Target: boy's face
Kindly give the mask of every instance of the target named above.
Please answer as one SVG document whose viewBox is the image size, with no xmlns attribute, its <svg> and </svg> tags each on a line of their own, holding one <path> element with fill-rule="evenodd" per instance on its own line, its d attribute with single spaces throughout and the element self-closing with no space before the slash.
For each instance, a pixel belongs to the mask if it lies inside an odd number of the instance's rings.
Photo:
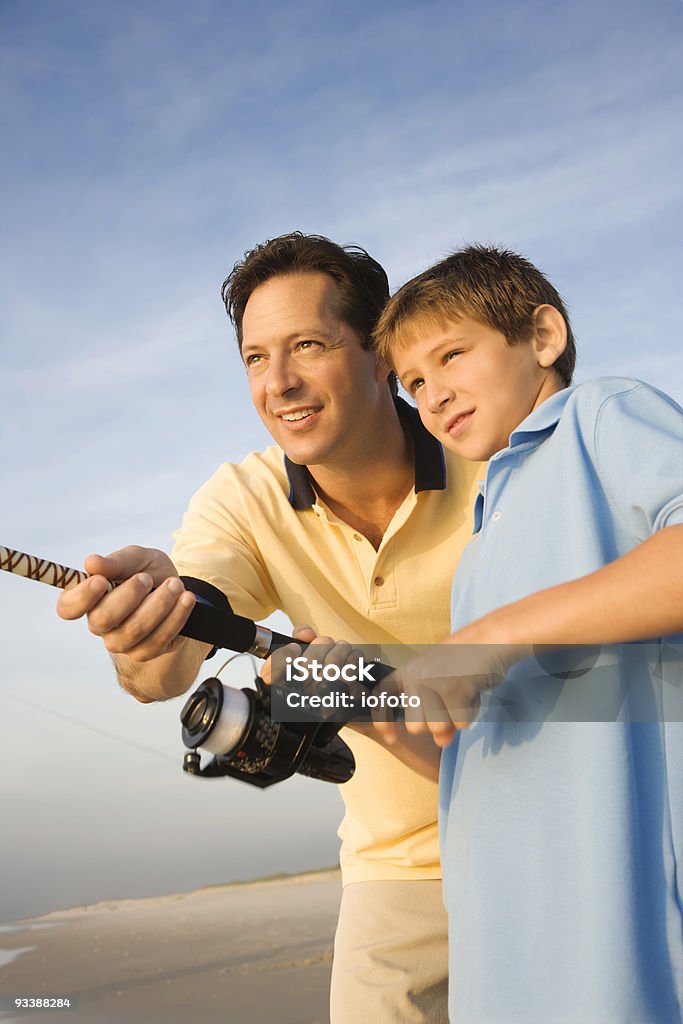
<svg viewBox="0 0 683 1024">
<path fill-rule="evenodd" d="M 501 332 L 472 319 L 445 322 L 441 328 L 431 325 L 414 329 L 416 340 L 392 353 L 394 367 L 405 389 L 415 398 L 423 423 L 446 447 L 472 461 L 485 461 L 507 446 L 510 434 L 540 403 L 562 388 L 562 382 L 553 369 L 543 364 L 549 358 L 539 353 L 538 338 L 510 346 Z"/>
</svg>

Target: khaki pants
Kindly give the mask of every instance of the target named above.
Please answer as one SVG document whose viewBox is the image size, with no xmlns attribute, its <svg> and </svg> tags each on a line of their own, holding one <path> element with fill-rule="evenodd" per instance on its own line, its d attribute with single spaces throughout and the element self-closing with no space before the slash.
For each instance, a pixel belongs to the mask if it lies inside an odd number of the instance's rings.
<svg viewBox="0 0 683 1024">
<path fill-rule="evenodd" d="M 376 1024 L 448 1024 L 447 993 L 447 922 L 440 881 L 418 880 L 414 881 L 383 881 L 354 883 L 344 887 L 335 944 L 331 991 L 331 1024 L 362 1024 L 368 1020 Z"/>
</svg>

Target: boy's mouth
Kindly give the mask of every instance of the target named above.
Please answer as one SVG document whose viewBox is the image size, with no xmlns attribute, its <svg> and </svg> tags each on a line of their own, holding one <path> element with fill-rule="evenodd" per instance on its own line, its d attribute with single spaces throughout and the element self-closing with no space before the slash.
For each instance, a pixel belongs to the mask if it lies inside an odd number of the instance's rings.
<svg viewBox="0 0 683 1024">
<path fill-rule="evenodd" d="M 457 437 L 465 428 L 468 425 L 475 410 L 470 409 L 458 413 L 447 421 L 445 425 L 445 432 L 452 437 Z"/>
</svg>

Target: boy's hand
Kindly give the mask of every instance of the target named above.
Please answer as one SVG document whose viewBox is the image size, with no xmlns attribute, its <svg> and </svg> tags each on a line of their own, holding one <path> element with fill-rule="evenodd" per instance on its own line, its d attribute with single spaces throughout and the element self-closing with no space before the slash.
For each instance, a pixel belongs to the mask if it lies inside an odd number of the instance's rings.
<svg viewBox="0 0 683 1024">
<path fill-rule="evenodd" d="M 521 652 L 516 645 L 462 643 L 456 634 L 446 641 L 431 648 L 399 669 L 385 680 L 381 688 L 389 696 L 407 695 L 417 707 L 405 706 L 405 728 L 409 733 L 417 734 L 429 731 L 436 745 L 443 748 L 452 741 L 457 730 L 468 727 L 478 712 L 481 694 L 504 680 L 511 665 L 520 658 Z M 387 744 L 395 742 L 398 732 L 389 710 L 380 708 L 373 715 L 373 723 Z"/>
</svg>

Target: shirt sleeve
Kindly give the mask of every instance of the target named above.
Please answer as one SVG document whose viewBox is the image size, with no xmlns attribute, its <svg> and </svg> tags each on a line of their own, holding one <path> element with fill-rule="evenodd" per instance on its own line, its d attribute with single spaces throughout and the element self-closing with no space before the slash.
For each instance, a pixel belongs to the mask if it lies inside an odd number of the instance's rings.
<svg viewBox="0 0 683 1024">
<path fill-rule="evenodd" d="M 258 621 L 264 619 L 278 607 L 274 585 L 265 564 L 245 506 L 244 490 L 249 484 L 241 479 L 240 467 L 225 463 L 193 496 L 180 528 L 174 534 L 174 546 L 171 557 L 180 575 L 192 576 L 214 585 L 226 595 L 236 613 Z"/>
<path fill-rule="evenodd" d="M 624 387 L 606 397 L 600 402 L 595 419 L 593 439 L 600 478 L 614 506 L 615 511 L 631 534 L 641 542 L 658 530 L 671 525 L 683 524 L 683 410 L 673 399 L 654 388 L 638 381 L 624 382 Z"/>
</svg>

